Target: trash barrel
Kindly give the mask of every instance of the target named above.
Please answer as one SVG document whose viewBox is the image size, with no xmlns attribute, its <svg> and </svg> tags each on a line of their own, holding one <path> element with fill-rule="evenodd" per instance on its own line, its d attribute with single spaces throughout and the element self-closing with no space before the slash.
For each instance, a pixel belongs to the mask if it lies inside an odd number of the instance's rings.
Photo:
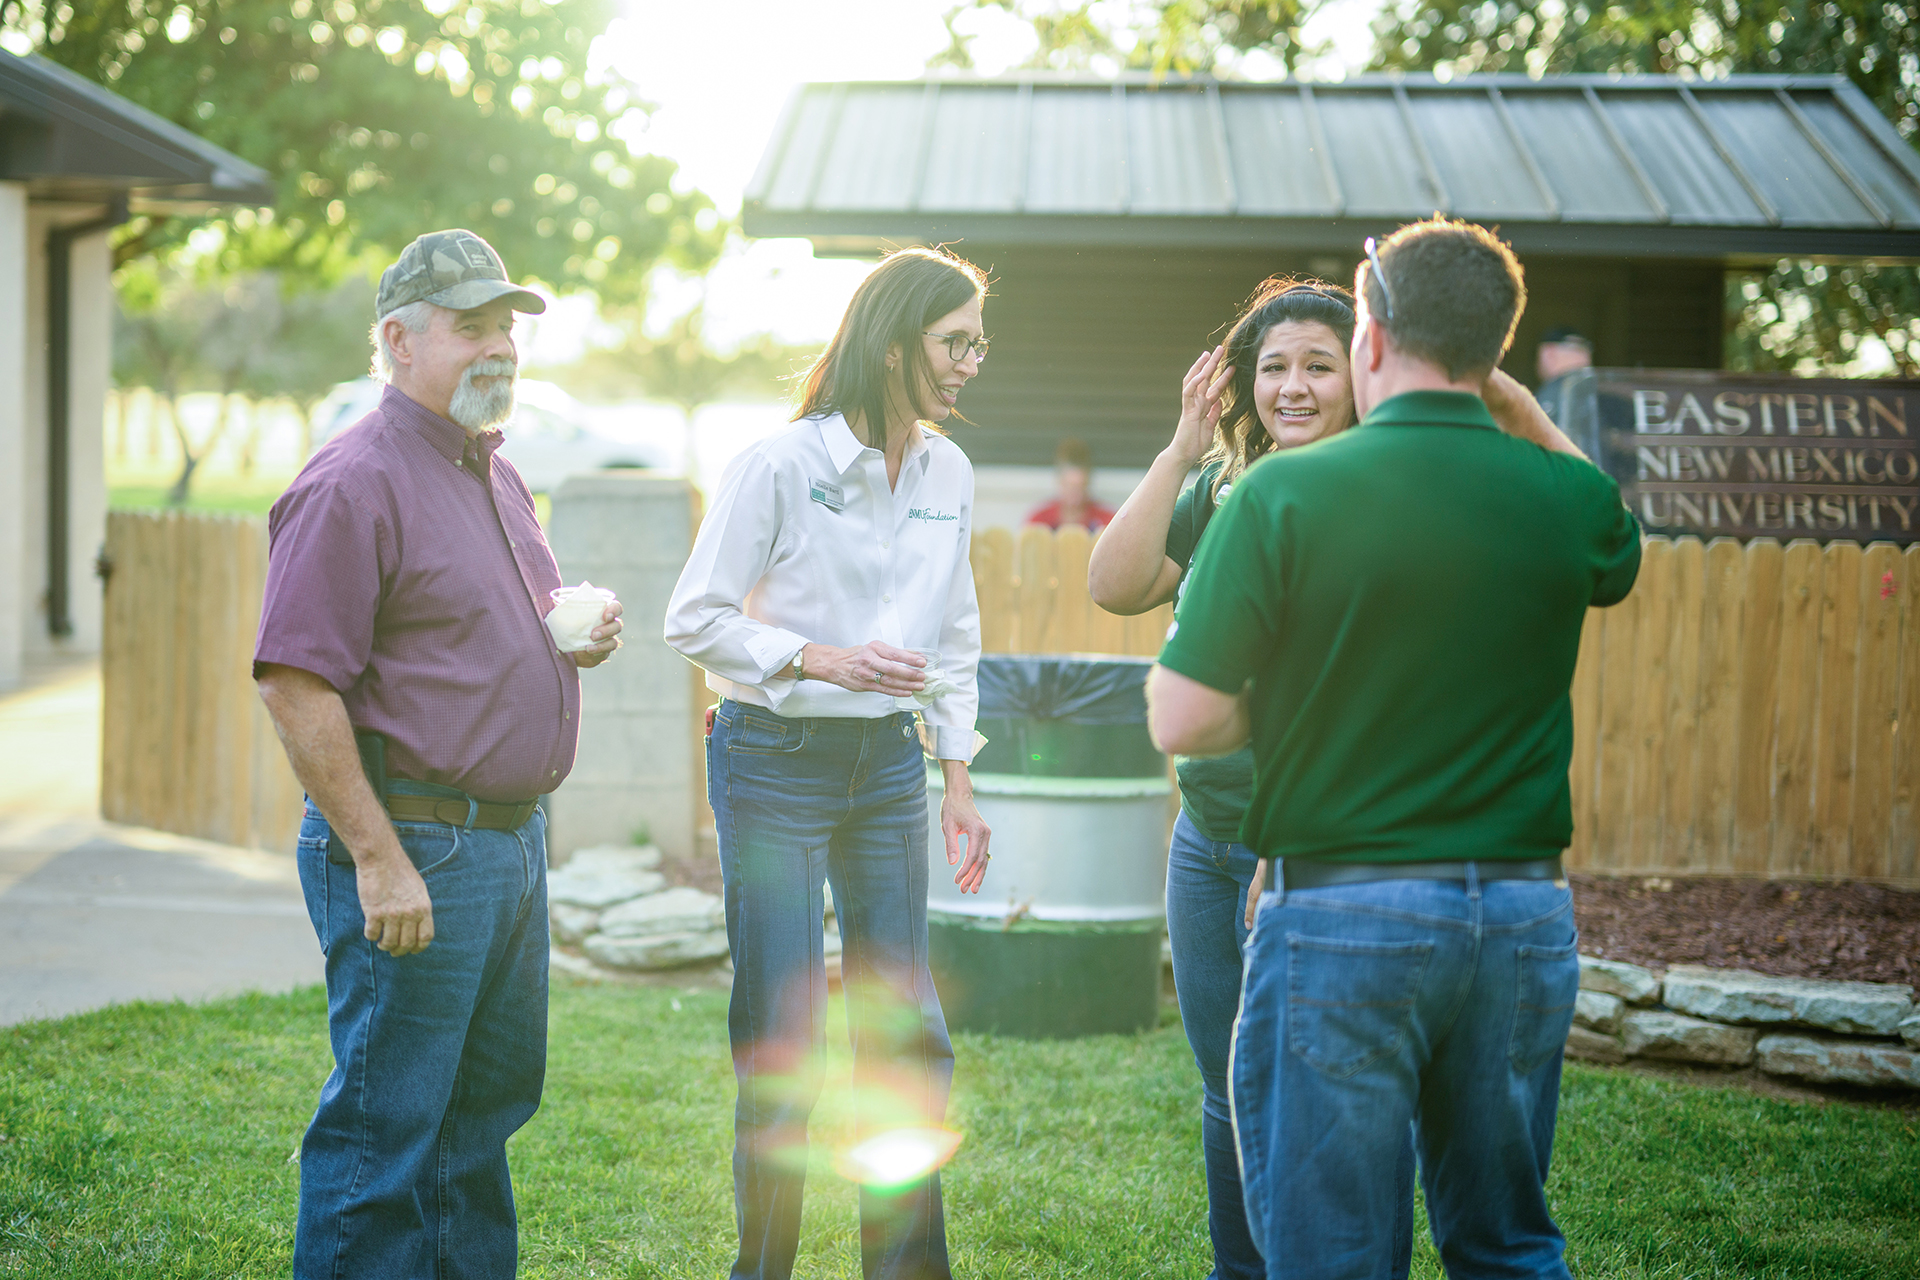
<svg viewBox="0 0 1920 1280">
<path fill-rule="evenodd" d="M 945 858 L 938 813 L 943 790 L 937 764 L 930 771 L 929 959 L 949 1027 L 1038 1039 L 1145 1030 L 1157 1023 L 1171 788 L 1165 757 L 1154 748 L 1147 732 L 1144 681 L 1152 659 L 1069 656 L 986 655 L 981 660 L 979 730 L 987 738 L 970 771 L 977 807 L 992 831 L 992 864 L 980 895 L 961 895 Z"/>
</svg>

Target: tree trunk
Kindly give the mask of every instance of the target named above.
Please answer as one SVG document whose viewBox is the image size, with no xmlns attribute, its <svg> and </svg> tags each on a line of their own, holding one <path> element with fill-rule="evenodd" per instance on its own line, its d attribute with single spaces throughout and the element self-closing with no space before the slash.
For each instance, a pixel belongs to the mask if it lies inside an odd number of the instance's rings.
<svg viewBox="0 0 1920 1280">
<path fill-rule="evenodd" d="M 146 459 L 149 464 L 157 463 L 161 457 L 163 435 L 160 420 L 161 401 L 159 394 L 152 388 L 146 388 L 146 414 L 145 451 Z"/>
<path fill-rule="evenodd" d="M 222 393 L 216 421 L 197 453 L 193 449 L 173 396 L 169 396 L 170 414 L 183 455 L 182 471 L 168 493 L 168 504 L 174 506 L 184 506 L 189 499 L 192 478 L 198 465 L 208 457 L 221 441 L 230 421 L 230 393 Z"/>
<path fill-rule="evenodd" d="M 182 453 L 182 469 L 168 492 L 167 501 L 170 506 L 183 506 L 188 500 L 193 474 L 200 460 L 193 450 L 191 441 L 180 413 L 176 395 L 171 389 L 154 391 L 156 406 L 164 404 L 169 421 Z"/>
<path fill-rule="evenodd" d="M 129 388 L 110 388 L 113 409 L 112 458 L 115 463 L 124 464 L 127 460 L 129 452 L 129 399 L 132 392 Z"/>
<path fill-rule="evenodd" d="M 298 422 L 298 466 L 303 467 L 312 455 L 314 430 L 313 415 L 321 398 L 300 397 L 293 400 Z"/>
<path fill-rule="evenodd" d="M 241 396 L 240 412 L 246 417 L 246 428 L 241 440 L 238 461 L 238 468 L 241 475 L 249 478 L 254 474 L 261 437 L 266 417 L 262 406 Z"/>
</svg>

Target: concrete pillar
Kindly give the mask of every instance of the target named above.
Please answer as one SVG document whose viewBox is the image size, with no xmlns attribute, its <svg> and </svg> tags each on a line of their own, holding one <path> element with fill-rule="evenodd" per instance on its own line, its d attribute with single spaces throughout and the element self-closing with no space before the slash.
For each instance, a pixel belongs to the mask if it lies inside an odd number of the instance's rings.
<svg viewBox="0 0 1920 1280">
<path fill-rule="evenodd" d="M 23 444 L 25 466 L 20 504 L 22 559 L 22 610 L 19 637 L 23 659 L 27 662 L 49 651 L 46 633 L 48 445 L 48 322 L 47 235 L 62 218 L 78 211 L 69 207 L 38 200 L 30 205 L 27 218 L 25 344 L 26 421 Z"/>
<path fill-rule="evenodd" d="M 25 472 L 21 506 L 24 604 L 20 641 L 25 659 L 57 654 L 99 652 L 104 598 L 94 571 L 95 556 L 104 540 L 107 496 L 104 467 L 104 403 L 111 372 L 112 296 L 107 232 L 89 236 L 70 246 L 69 344 L 68 597 L 72 634 L 57 639 L 47 630 L 48 441 L 48 236 L 56 227 L 99 217 L 102 206 L 40 203 L 33 206 L 27 224 L 26 401 Z"/>
<path fill-rule="evenodd" d="M 29 482 L 27 444 L 33 426 L 29 415 L 28 366 L 34 353 L 29 347 L 29 253 L 27 189 L 23 183 L 0 181 L 0 689 L 15 685 L 21 678 L 22 643 L 31 615 L 26 583 L 37 580 L 26 560 L 26 490 Z"/>
<path fill-rule="evenodd" d="M 569 477 L 553 495 L 549 541 L 568 586 L 584 580 L 614 590 L 623 604 L 624 648 L 604 666 L 582 673 L 583 698 L 578 759 L 571 774 L 553 798 L 550 852 L 557 862 L 579 847 L 627 842 L 643 828 L 667 857 L 690 862 L 697 854 L 697 833 L 707 825 L 697 711 L 704 685 L 699 672 L 665 644 L 660 634 L 669 596 L 689 554 L 698 510 L 696 492 L 683 480 L 617 470 Z"/>
<path fill-rule="evenodd" d="M 70 390 L 69 609 L 73 632 L 59 646 L 66 653 L 97 653 L 101 650 L 104 604 L 103 585 L 95 573 L 96 559 L 105 542 L 107 505 L 105 412 L 107 391 L 112 377 L 113 296 L 109 236 L 104 230 L 72 245 Z"/>
</svg>

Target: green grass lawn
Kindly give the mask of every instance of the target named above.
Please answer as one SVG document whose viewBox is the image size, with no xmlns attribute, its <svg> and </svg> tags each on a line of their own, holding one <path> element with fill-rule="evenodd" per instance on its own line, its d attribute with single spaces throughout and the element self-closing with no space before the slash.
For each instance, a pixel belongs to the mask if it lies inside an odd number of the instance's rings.
<svg viewBox="0 0 1920 1280">
<path fill-rule="evenodd" d="M 196 477 L 184 510 L 265 516 L 294 477 L 288 475 L 243 477 L 226 472 Z M 172 479 L 134 475 L 113 478 L 109 486 L 108 502 L 111 510 L 171 509 L 167 499 Z M 534 495 L 537 518 L 544 529 L 550 521 L 551 499 L 545 492 Z"/>
<path fill-rule="evenodd" d="M 289 1162 L 328 1066 L 322 994 L 311 991 L 198 1006 L 129 1006 L 0 1032 L 0 1274 L 64 1280 L 281 1276 L 289 1265 L 298 1168 Z M 1575 1066 L 1566 1074 L 1552 1194 L 1582 1280 L 1915 1276 L 1920 1268 L 1920 1146 L 1912 1113 L 1838 1103 L 1806 1104 Z M 1172 1014 L 1147 1035 L 1040 1044 L 961 1036 L 952 1120 L 967 1138 L 944 1178 L 956 1273 L 966 1277 L 1203 1277 L 1208 1266 L 1195 1071 Z M 577 985 L 556 979 L 546 1104 L 512 1146 L 521 1215 L 524 1277 L 722 1277 L 733 1254 L 729 1153 L 732 1091 L 721 994 Z M 847 1132 L 843 1092 L 831 1087 L 819 1114 L 800 1275 L 858 1276 L 853 1190 L 831 1172 L 824 1148 Z M 1421 1239 L 1414 1275 L 1440 1275 L 1431 1247 Z"/>
<path fill-rule="evenodd" d="M 243 476 L 231 473 L 196 474 L 184 510 L 259 515 L 264 516 L 293 478 L 287 474 Z M 109 481 L 108 502 L 111 510 L 165 509 L 169 507 L 167 498 L 174 476 L 134 474 L 112 476 Z"/>
</svg>

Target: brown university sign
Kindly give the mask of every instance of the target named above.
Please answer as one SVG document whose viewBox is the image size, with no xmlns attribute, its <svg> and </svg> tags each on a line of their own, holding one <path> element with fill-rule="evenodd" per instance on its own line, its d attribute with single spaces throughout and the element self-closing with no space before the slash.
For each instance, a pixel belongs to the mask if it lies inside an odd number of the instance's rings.
<svg viewBox="0 0 1920 1280">
<path fill-rule="evenodd" d="M 1629 505 L 1649 533 L 1792 539 L 1920 542 L 1920 382 L 1789 378 L 1701 371 L 1599 369 L 1583 375 L 1568 397 L 1569 433 L 1618 481 Z"/>
</svg>

